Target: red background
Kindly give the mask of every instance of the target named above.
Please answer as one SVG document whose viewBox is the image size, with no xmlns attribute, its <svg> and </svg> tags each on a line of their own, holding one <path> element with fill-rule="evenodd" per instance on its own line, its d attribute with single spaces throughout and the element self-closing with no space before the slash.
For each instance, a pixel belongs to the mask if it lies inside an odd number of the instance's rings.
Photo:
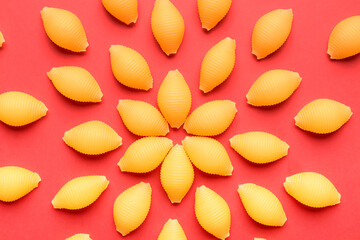
<svg viewBox="0 0 360 240">
<path fill-rule="evenodd" d="M 215 239 L 200 227 L 195 218 L 194 209 L 194 194 L 197 187 L 204 184 L 214 190 L 224 198 L 230 206 L 232 218 L 230 239 L 251 239 L 258 237 L 273 239 L 359 239 L 360 205 L 359 176 L 360 166 L 359 161 L 360 105 L 359 56 L 332 62 L 326 53 L 329 34 L 335 25 L 343 19 L 358 14 L 359 0 L 334 1 L 314 0 L 274 0 L 234 1 L 226 18 L 214 29 L 209 32 L 202 31 L 198 15 L 196 1 L 172 0 L 183 16 L 186 27 L 184 39 L 177 56 L 168 57 L 162 52 L 153 37 L 150 26 L 150 17 L 154 1 L 139 1 L 139 18 L 136 24 L 129 27 L 119 22 L 106 12 L 100 1 L 78 0 L 53 0 L 19 1 L 2 1 L 0 9 L 0 28 L 7 42 L 0 51 L 0 93 L 13 90 L 27 92 L 45 103 L 49 110 L 46 117 L 25 127 L 15 128 L 0 123 L 0 166 L 17 165 L 39 173 L 42 179 L 38 188 L 23 198 L 13 203 L 0 203 L 0 239 L 64 239 L 76 233 L 89 233 L 93 239 L 122 239 L 121 235 L 115 231 L 112 214 L 113 201 L 124 190 L 141 181 L 150 182 L 153 190 L 152 203 L 148 217 L 140 228 L 125 238 L 130 239 L 156 239 L 164 224 L 169 218 L 178 219 L 189 239 Z M 127 98 L 146 101 L 156 105 L 157 90 L 168 71 L 177 68 L 183 74 L 192 91 L 193 102 L 192 109 L 208 101 L 218 99 L 230 99 L 237 103 L 238 112 L 234 121 L 226 132 L 216 137 L 227 149 L 234 167 L 232 177 L 214 177 L 195 170 L 195 182 L 181 204 L 172 205 L 161 186 L 159 178 L 159 169 L 144 175 L 126 174 L 121 172 L 116 164 L 127 148 L 137 137 L 128 132 L 122 122 L 116 109 L 117 100 Z M 302 171 L 315 171 L 323 174 L 331 180 L 342 195 L 341 204 L 331 207 L 317 210 L 302 206 L 288 195 L 282 185 L 286 177 Z M 349 122 L 336 132 L 325 136 L 318 136 L 302 131 L 295 126 L 293 118 L 304 105 L 317 98 L 328 98 L 339 101 L 351 107 L 354 113 Z M 90 46 L 85 54 L 70 53 L 54 45 L 45 34 L 39 12 L 45 6 L 63 8 L 71 11 L 79 17 L 85 28 Z M 251 53 L 251 33 L 256 20 L 265 13 L 278 8 L 292 8 L 294 13 L 293 27 L 287 42 L 280 50 L 260 62 Z M 299 72 L 303 79 L 299 87 L 290 99 L 280 105 L 266 109 L 250 107 L 246 102 L 245 95 L 252 84 L 263 72 L 276 68 L 281 68 Z M 97 157 L 89 157 L 78 153 L 64 144 L 62 137 L 65 131 L 88 120 L 102 120 L 114 128 L 123 138 L 123 145 L 116 150 Z M 53 86 L 45 74 L 53 67 L 66 65 L 80 66 L 90 71 L 98 82 L 104 94 L 103 101 L 98 104 L 78 104 L 64 98 Z M 138 50 L 149 63 L 154 80 L 154 87 L 149 92 L 132 90 L 121 85 L 113 77 L 110 65 L 109 49 L 111 44 L 122 44 Z M 291 146 L 287 157 L 273 163 L 259 166 L 249 163 L 231 149 L 228 141 L 233 135 L 254 130 L 270 132 L 284 140 Z M 238 184 L 252 182 L 270 189 L 282 203 L 289 221 L 281 228 L 264 227 L 251 220 L 245 211 L 236 192 Z M 50 202 L 59 189 L 71 178 L 92 174 L 105 175 L 110 181 L 109 187 L 94 204 L 80 211 L 54 210 Z M 236 64 L 233 72 L 226 82 L 208 94 L 202 94 L 198 88 L 201 61 L 206 53 L 215 43 L 228 36 L 236 39 Z M 179 144 L 186 134 L 183 129 L 172 130 L 167 136 Z"/>
</svg>

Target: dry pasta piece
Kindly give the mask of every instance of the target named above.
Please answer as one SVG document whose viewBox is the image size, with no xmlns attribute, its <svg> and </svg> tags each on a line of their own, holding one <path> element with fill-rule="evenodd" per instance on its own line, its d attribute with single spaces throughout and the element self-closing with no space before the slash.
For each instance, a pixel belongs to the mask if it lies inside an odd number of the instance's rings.
<svg viewBox="0 0 360 240">
<path fill-rule="evenodd" d="M 11 92 L 6 92 L 0 95 L 0 120 L 8 125 L 17 127 L 26 125 L 35 121 L 45 116 L 48 110 L 44 103 L 38 100 L 32 96 L 28 94 L 21 92 L 13 91 L 9 91 Z"/>
<path fill-rule="evenodd" d="M 253 30 L 252 39 L 252 52 L 258 59 L 262 59 L 279 49 L 283 45 L 287 39 L 290 33 L 292 25 L 293 18 L 293 14 L 292 9 L 277 9 L 266 14 L 261 17 L 257 22 Z"/>
<path fill-rule="evenodd" d="M 335 205 L 340 203 L 341 196 L 333 184 L 324 176 L 318 173 L 312 172 L 302 172 L 304 173 L 299 173 L 286 178 L 284 185 L 286 192 L 298 201 L 303 204 L 310 207 L 317 208 L 321 208 L 330 206 Z"/>
<path fill-rule="evenodd" d="M 77 16 L 71 12 L 63 9 L 56 8 L 44 7 L 41 11 L 41 15 L 46 33 L 52 42 L 61 47 L 68 50 L 75 52 L 84 52 L 89 45 L 87 39 L 85 31 L 81 22 Z"/>
<path fill-rule="evenodd" d="M 86 70 L 80 67 L 72 66 L 66 66 L 62 67 L 52 68 L 47 74 L 49 78 L 52 82 L 57 90 L 64 96 L 72 100 L 82 102 L 100 102 L 103 95 L 99 86 L 94 77 Z"/>
<path fill-rule="evenodd" d="M 147 216 L 150 209 L 152 189 L 149 183 L 140 182 L 121 193 L 117 198 L 114 204 L 113 208 L 113 212 L 114 220 L 117 231 L 121 233 L 124 236 L 128 234 L 138 228 L 145 220 Z"/>
<path fill-rule="evenodd" d="M 318 99 L 309 103 L 301 109 L 295 118 L 295 125 L 304 130 L 320 134 L 325 134 L 333 132 L 337 130 L 349 120 L 352 114 L 350 107 L 336 101 L 328 99 Z"/>
<path fill-rule="evenodd" d="M 271 192 L 265 188 L 252 183 L 247 183 L 245 184 L 239 185 L 238 192 L 245 209 L 249 216 L 255 221 L 261 224 L 269 226 L 283 226 L 287 219 L 281 203 L 277 197 Z"/>
<path fill-rule="evenodd" d="M 76 210 L 84 208 L 90 205 L 98 199 L 101 194 L 107 187 L 109 183 L 105 176 L 92 175 L 94 176 L 88 176 L 78 177 L 71 180 L 64 185 L 55 196 L 51 203 L 55 209 L 61 209 Z"/>
<path fill-rule="evenodd" d="M 175 145 L 170 151 L 164 160 L 161 167 L 160 176 L 161 183 L 171 202 L 174 203 L 180 203 L 187 193 L 192 185 L 194 178 L 194 170 L 192 165 L 182 145 Z"/>
<path fill-rule="evenodd" d="M 163 137 L 145 137 L 136 141 L 130 145 L 123 156 L 118 163 L 118 165 L 123 172 L 146 173 L 152 171 L 158 167 L 164 159 L 167 154 L 173 145 L 173 141 L 167 138 Z"/>
<path fill-rule="evenodd" d="M 76 234 L 68 238 L 65 239 L 67 240 L 93 240 L 91 239 L 89 234 L 85 234 L 81 233 L 80 234 Z"/>
<path fill-rule="evenodd" d="M 198 8 L 200 19 L 202 24 L 202 28 L 203 28 L 209 31 L 210 30 L 216 26 L 227 14 L 231 6 L 232 0 L 198 0 Z"/>
<path fill-rule="evenodd" d="M 195 195 L 195 214 L 198 221 L 204 230 L 216 237 L 220 239 L 225 239 L 230 236 L 230 230 L 231 216 L 229 207 L 225 200 L 222 197 L 212 190 L 203 185 L 197 188 Z"/>
<path fill-rule="evenodd" d="M 191 161 L 197 168 L 206 173 L 211 174 L 226 176 L 232 175 L 233 167 L 230 160 L 225 148 L 223 147 L 221 143 L 214 139 L 206 137 L 186 137 L 182 142 L 185 150 Z"/>
<path fill-rule="evenodd" d="M 184 128 L 188 134 L 203 136 L 213 136 L 218 135 L 224 132 L 230 125 L 235 117 L 237 110 L 234 102 L 227 100 L 217 100 L 208 102 L 200 106 L 191 113 L 186 120 L 184 124 Z"/>
<path fill-rule="evenodd" d="M 177 70 L 173 71 L 169 71 L 169 72 L 163 81 L 159 89 L 157 96 L 157 102 L 160 110 L 163 115 L 172 128 L 179 128 L 184 122 L 186 118 L 189 113 L 191 106 L 191 93 L 189 87 L 186 82 L 181 73 Z"/>
<path fill-rule="evenodd" d="M 141 136 L 165 136 L 169 131 L 169 127 L 166 121 L 159 111 L 154 107 L 148 103 L 142 101 L 128 100 L 120 100 L 117 108 L 124 124 L 129 131 L 136 135 Z"/>
<path fill-rule="evenodd" d="M 267 240 L 264 238 L 254 238 L 254 240 Z"/>
<path fill-rule="evenodd" d="M 156 0 L 152 11 L 151 20 L 151 26 L 153 34 L 156 40 L 160 46 L 164 53 L 165 53 L 169 56 L 171 54 L 176 54 L 180 46 L 183 39 L 185 28 L 184 21 L 180 13 L 176 7 L 168 0 Z"/>
<path fill-rule="evenodd" d="M 3 36 L 2 32 L 0 32 L 0 47 L 4 46 L 3 45 L 4 42 L 5 44 L 5 40 Z"/>
<path fill-rule="evenodd" d="M 250 132 L 236 135 L 230 139 L 231 147 L 238 153 L 246 159 L 254 163 L 263 164 L 272 162 L 277 160 L 287 155 L 288 153 L 289 145 L 277 137 L 269 133 L 263 132 Z"/>
<path fill-rule="evenodd" d="M 148 90 L 153 87 L 153 79 L 147 62 L 142 55 L 133 49 L 120 45 L 112 45 L 109 50 L 110 51 L 111 63 L 112 71 L 117 81 L 126 86 L 131 88 L 143 90 Z"/>
<path fill-rule="evenodd" d="M 347 18 L 343 20 L 335 26 L 330 36 L 328 44 L 328 49 L 327 53 L 329 54 L 331 59 L 343 59 L 360 53 L 360 43 L 358 39 L 360 38 L 360 15 Z"/>
<path fill-rule="evenodd" d="M 21 198 L 26 195 L 34 189 L 38 187 L 38 185 L 41 180 L 40 176 L 38 174 L 24 168 L 13 166 L 7 166 L 3 167 L 0 167 L 0 201 L 8 202 L 12 202 L 17 200 Z"/>
<path fill-rule="evenodd" d="M 271 70 L 263 74 L 254 82 L 246 96 L 248 104 L 255 106 L 269 106 L 281 103 L 290 97 L 300 84 L 301 80 L 299 73 L 286 70 L 275 69 L 277 70 Z"/>
<path fill-rule="evenodd" d="M 173 219 L 169 219 L 165 224 L 158 237 L 157 240 L 187 240 L 187 238 L 181 226 L 178 221 L 179 220 Z"/>
<path fill-rule="evenodd" d="M 138 18 L 138 1 L 136 0 L 102 0 L 102 3 L 105 9 L 113 16 L 122 22 L 128 25 L 132 23 L 136 23 L 136 22 Z"/>
<path fill-rule="evenodd" d="M 70 147 L 81 153 L 85 154 L 94 155 L 102 154 L 109 151 L 113 150 L 119 147 L 122 143 L 122 139 L 111 127 L 104 123 L 100 121 L 88 121 L 73 128 L 66 132 L 65 133 L 63 139 L 66 144 Z"/>
</svg>

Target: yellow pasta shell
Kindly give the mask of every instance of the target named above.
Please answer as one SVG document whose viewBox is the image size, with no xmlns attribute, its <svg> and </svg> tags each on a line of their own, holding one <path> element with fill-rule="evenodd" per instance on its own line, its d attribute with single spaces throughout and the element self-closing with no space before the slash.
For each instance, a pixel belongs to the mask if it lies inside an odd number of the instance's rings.
<svg viewBox="0 0 360 240">
<path fill-rule="evenodd" d="M 235 117 L 237 110 L 234 102 L 227 100 L 217 100 L 208 102 L 200 106 L 191 113 L 186 120 L 184 124 L 184 128 L 188 134 L 203 136 L 213 136 L 218 135 L 224 132 L 230 125 Z"/>
<path fill-rule="evenodd" d="M 327 53 L 329 54 L 331 59 L 342 59 L 358 54 L 360 51 L 360 44 L 359 40 L 360 36 L 360 15 L 347 18 L 343 20 L 335 26 L 330 36 L 328 44 L 328 49 Z"/>
<path fill-rule="evenodd" d="M 57 90 L 64 96 L 72 100 L 82 102 L 100 102 L 103 95 L 99 86 L 94 77 L 86 70 L 80 67 L 72 66 L 65 66 L 63 67 L 53 68 L 47 74 Z"/>
<path fill-rule="evenodd" d="M 287 155 L 288 153 L 289 145 L 277 137 L 271 134 L 264 132 L 247 132 L 249 133 L 240 134 L 236 135 L 230 139 L 230 143 L 232 148 L 238 153 L 246 159 L 252 162 L 260 164 L 272 162 L 277 160 Z"/>
<path fill-rule="evenodd" d="M 206 173 L 211 174 L 226 176 L 232 175 L 233 167 L 230 160 L 225 148 L 223 147 L 221 143 L 214 139 L 206 137 L 186 137 L 182 142 L 185 150 L 191 161 L 197 168 Z"/>
<path fill-rule="evenodd" d="M 153 79 L 147 62 L 142 55 L 133 49 L 120 45 L 112 45 L 110 48 L 111 65 L 113 74 L 118 81 L 119 82 L 124 85 L 131 88 L 143 90 L 148 90 L 153 87 Z"/>
<path fill-rule="evenodd" d="M 66 144 L 70 147 L 81 153 L 85 154 L 94 155 L 102 154 L 109 151 L 113 150 L 119 147 L 122 143 L 122 139 L 111 127 L 104 123 L 100 121 L 88 121 L 73 128 L 66 132 L 65 133 L 63 139 Z"/>
<path fill-rule="evenodd" d="M 299 173 L 286 178 L 284 185 L 285 189 L 290 196 L 294 197 L 298 201 L 303 204 L 310 207 L 316 208 L 320 208 L 335 205 L 340 203 L 341 196 L 333 184 L 324 176 L 318 173 L 312 172 L 302 172 L 304 173 Z"/>
<path fill-rule="evenodd" d="M 136 22 L 138 18 L 138 1 L 136 0 L 102 0 L 102 3 L 105 9 L 113 16 L 122 22 L 128 25 L 132 23 L 136 23 Z"/>
<path fill-rule="evenodd" d="M 262 59 L 279 49 L 283 45 L 287 39 L 290 33 L 292 25 L 293 18 L 293 14 L 292 9 L 277 9 L 266 14 L 261 17 L 257 22 L 253 30 L 252 39 L 252 52 L 258 59 Z"/>
<path fill-rule="evenodd" d="M 149 183 L 140 182 L 121 193 L 117 198 L 114 204 L 113 209 L 113 214 L 116 227 L 117 231 L 121 233 L 124 236 L 128 234 L 138 228 L 145 220 L 147 216 L 150 209 L 152 189 Z"/>
<path fill-rule="evenodd" d="M 164 159 L 167 154 L 173 145 L 173 141 L 167 138 L 163 137 L 145 137 L 136 141 L 130 145 L 123 156 L 118 163 L 118 165 L 123 172 L 146 173 L 152 171 L 158 167 Z"/>
<path fill-rule="evenodd" d="M 38 100 L 32 96 L 22 92 L 10 91 L 11 92 L 6 92 L 0 95 L 0 120 L 8 125 L 17 127 L 26 125 L 35 121 L 45 116 L 48 110 L 44 103 Z"/>
<path fill-rule="evenodd" d="M 184 21 L 180 13 L 176 7 L 168 0 L 156 0 L 152 11 L 151 20 L 151 26 L 153 34 L 156 40 L 159 44 L 164 53 L 165 53 L 169 56 L 171 54 L 176 54 L 180 46 L 183 39 L 185 28 Z"/>
<path fill-rule="evenodd" d="M 7 166 L 5 167 L 0 167 L 0 201 L 11 202 L 19 199 L 26 195 L 38 186 L 38 183 L 42 180 L 38 174 L 26 169 L 20 167 L 12 166 Z"/>
<path fill-rule="evenodd" d="M 194 178 L 194 170 L 190 161 L 182 145 L 175 145 L 170 151 L 162 163 L 160 175 L 161 183 L 171 202 L 174 203 L 180 203 L 187 193 L 192 185 Z"/>
<path fill-rule="evenodd" d="M 173 71 L 169 71 L 169 72 L 163 81 L 159 89 L 157 97 L 157 102 L 160 110 L 162 114 L 170 125 L 171 127 L 175 128 L 179 128 L 184 122 L 190 110 L 191 106 L 191 93 L 189 88 L 186 82 L 181 73 L 177 70 Z"/>
<path fill-rule="evenodd" d="M 169 131 L 169 127 L 166 121 L 159 111 L 154 107 L 148 103 L 142 101 L 128 100 L 120 100 L 117 108 L 124 124 L 129 131 L 136 135 L 141 136 L 165 136 Z"/>
<path fill-rule="evenodd" d="M 301 109 L 295 118 L 295 125 L 299 127 L 304 130 L 320 134 L 325 134 L 333 132 L 337 130 L 349 120 L 352 114 L 350 107 L 336 101 L 328 99 L 318 99 L 309 103 Z"/>
<path fill-rule="evenodd" d="M 201 65 L 200 78 L 200 89 L 205 93 L 209 92 L 226 80 L 231 73 L 234 67 L 235 63 L 235 46 L 236 48 L 235 40 L 228 37 L 219 42 L 210 49 L 206 54 L 203 60 Z"/>
<path fill-rule="evenodd" d="M 286 70 L 276 69 L 278 70 L 271 70 L 263 74 L 254 82 L 246 96 L 248 104 L 255 106 L 269 106 L 277 104 L 282 102 L 289 98 L 293 92 L 297 89 L 301 81 L 299 73 Z"/>
<path fill-rule="evenodd" d="M 55 196 L 51 203 L 55 209 L 63 209 L 76 210 L 84 208 L 90 205 L 98 199 L 101 194 L 107 187 L 109 183 L 105 176 L 99 176 L 96 175 L 92 176 L 88 176 L 78 177 L 71 180 L 64 185 Z"/>
<path fill-rule="evenodd" d="M 169 219 L 165 224 L 157 239 L 158 240 L 187 240 L 187 238 L 181 226 L 177 220 L 175 219 Z"/>
<path fill-rule="evenodd" d="M 4 42 L 5 44 L 5 40 L 3 36 L 2 32 L 0 32 L 0 47 L 4 46 L 3 45 Z"/>
<path fill-rule="evenodd" d="M 269 226 L 283 226 L 287 219 L 285 213 L 281 204 L 278 198 L 271 192 L 265 188 L 252 183 L 248 183 L 239 185 L 238 192 L 245 209 L 249 216 L 255 221 L 261 224 Z"/>
<path fill-rule="evenodd" d="M 210 30 L 216 26 L 227 14 L 231 6 L 232 0 L 198 0 L 198 8 L 200 19 L 202 24 L 202 28 L 203 28 L 209 31 Z"/>
<path fill-rule="evenodd" d="M 41 11 L 41 15 L 46 33 L 52 42 L 65 49 L 75 52 L 84 52 L 89 45 L 87 39 L 85 31 L 81 22 L 77 16 L 71 12 L 63 9 L 56 8 L 44 7 Z"/>
<path fill-rule="evenodd" d="M 67 240 L 93 240 L 91 239 L 89 234 L 85 234 L 81 233 L 79 234 L 77 234 L 72 236 L 68 238 L 65 239 Z"/>
<path fill-rule="evenodd" d="M 220 239 L 224 239 L 230 236 L 229 230 L 230 232 L 231 217 L 230 210 L 225 200 L 215 192 L 203 185 L 197 188 L 195 195 L 195 214 L 198 221 L 204 230 L 211 234 Z"/>
<path fill-rule="evenodd" d="M 254 240 L 267 240 L 264 238 L 254 238 Z"/>
</svg>

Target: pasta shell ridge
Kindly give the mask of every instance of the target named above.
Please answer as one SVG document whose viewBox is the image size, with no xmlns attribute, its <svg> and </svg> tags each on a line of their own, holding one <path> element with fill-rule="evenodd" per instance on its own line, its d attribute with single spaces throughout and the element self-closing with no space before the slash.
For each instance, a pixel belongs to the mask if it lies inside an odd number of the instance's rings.
<svg viewBox="0 0 360 240">
<path fill-rule="evenodd" d="M 198 6 L 199 16 L 202 24 L 202 28 L 206 29 L 208 31 L 215 27 L 227 14 L 231 6 L 232 0 L 198 0 Z"/>
<path fill-rule="evenodd" d="M 128 25 L 132 23 L 136 23 L 136 22 L 138 18 L 138 1 L 136 0 L 120 0 L 122 1 L 116 0 L 102 0 L 102 3 L 105 9 L 113 16 L 122 22 Z"/>
<path fill-rule="evenodd" d="M 168 239 L 175 240 L 187 240 L 186 236 L 181 226 L 178 221 L 179 220 L 173 219 L 169 219 L 164 225 L 157 239 L 158 240 L 170 240 Z"/>
</svg>

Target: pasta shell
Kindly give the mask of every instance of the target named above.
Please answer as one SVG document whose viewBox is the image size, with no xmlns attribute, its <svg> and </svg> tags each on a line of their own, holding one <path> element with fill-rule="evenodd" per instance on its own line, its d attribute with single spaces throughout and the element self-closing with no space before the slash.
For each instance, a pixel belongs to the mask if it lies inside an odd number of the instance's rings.
<svg viewBox="0 0 360 240">
<path fill-rule="evenodd" d="M 23 168 L 14 166 L 8 166 L 4 167 L 0 167 L 0 201 L 8 202 L 12 202 L 17 200 L 21 198 L 26 195 L 34 189 L 38 187 L 38 185 L 41 180 L 40 176 L 38 174 Z"/>
<path fill-rule="evenodd" d="M 302 172 L 304 173 L 299 173 L 286 178 L 284 185 L 285 189 L 290 196 L 294 197 L 298 201 L 303 204 L 310 207 L 316 208 L 320 208 L 335 205 L 340 203 L 341 196 L 333 184 L 324 176 L 318 173 L 312 172 Z"/>
<path fill-rule="evenodd" d="M 8 125 L 17 127 L 26 125 L 35 121 L 45 116 L 48 110 L 44 103 L 38 100 L 32 96 L 22 92 L 10 91 L 11 92 L 6 92 L 0 95 L 0 120 Z"/>
<path fill-rule="evenodd" d="M 114 204 L 113 211 L 114 219 L 117 231 L 121 233 L 124 236 L 128 234 L 138 228 L 145 220 L 147 216 L 150 209 L 152 189 L 149 183 L 140 182 L 121 193 L 117 198 Z"/>
<path fill-rule="evenodd" d="M 255 106 L 269 106 L 281 103 L 290 97 L 300 84 L 301 80 L 299 73 L 286 70 L 276 69 L 278 70 L 271 70 L 263 74 L 254 82 L 246 96 L 248 104 Z"/>
<path fill-rule="evenodd" d="M 68 238 L 65 239 L 67 240 L 93 240 L 91 239 L 89 234 L 85 234 L 81 233 L 79 234 L 77 234 L 72 236 Z"/>
<path fill-rule="evenodd" d="M 173 145 L 172 140 L 164 137 L 146 137 L 138 140 L 131 144 L 123 156 L 118 163 L 118 165 L 123 172 L 146 173 L 152 171 L 158 167 L 164 159 L 167 154 Z"/>
<path fill-rule="evenodd" d="M 230 125 L 235 117 L 237 110 L 234 102 L 227 100 L 217 100 L 208 102 L 200 106 L 191 113 L 186 120 L 184 124 L 184 128 L 188 134 L 203 136 L 213 136 L 218 135 L 224 132 Z"/>
<path fill-rule="evenodd" d="M 138 1 L 136 0 L 102 0 L 102 3 L 105 9 L 113 16 L 122 22 L 128 25 L 132 23 L 136 23 L 136 22 L 138 18 Z"/>
<path fill-rule="evenodd" d="M 169 127 L 166 121 L 161 114 L 156 108 L 149 104 L 145 102 L 132 100 L 120 100 L 117 108 L 124 124 L 129 131 L 136 135 L 141 136 L 165 136 L 169 131 Z"/>
<path fill-rule="evenodd" d="M 254 240 L 267 240 L 264 238 L 254 238 Z"/>
<path fill-rule="evenodd" d="M 194 180 L 194 170 L 190 161 L 182 145 L 175 145 L 170 151 L 162 163 L 160 175 L 161 183 L 171 202 L 174 203 L 180 203 L 185 196 L 189 190 Z"/>
<path fill-rule="evenodd" d="M 198 8 L 200 19 L 202 24 L 202 28 L 203 28 L 209 31 L 210 30 L 216 26 L 227 14 L 231 6 L 232 0 L 198 0 Z"/>
<path fill-rule="evenodd" d="M 122 139 L 111 127 L 104 123 L 100 121 L 88 121 L 73 128 L 66 132 L 65 133 L 63 139 L 66 144 L 70 147 L 81 153 L 85 154 L 94 155 L 102 154 L 109 151 L 113 150 L 119 147 L 122 143 Z"/>
<path fill-rule="evenodd" d="M 185 28 L 184 21 L 180 13 L 176 7 L 168 0 L 156 0 L 154 6 L 151 17 L 151 26 L 153 34 L 156 40 L 159 44 L 164 53 L 165 53 L 169 56 L 171 54 L 176 54 L 180 46 L 183 39 Z"/>
<path fill-rule="evenodd" d="M 328 44 L 328 49 L 327 53 L 329 54 L 331 59 L 343 59 L 360 53 L 360 44 L 358 40 L 360 37 L 360 16 L 353 16 L 343 20 L 335 26 L 330 36 Z"/>
<path fill-rule="evenodd" d="M 208 51 L 205 56 L 203 60 L 201 65 L 200 78 L 200 89 L 205 93 L 212 91 L 216 87 L 226 80 L 231 73 L 234 67 L 235 63 L 235 49 L 236 45 L 234 40 L 228 37 L 219 42 Z"/>
<path fill-rule="evenodd" d="M 245 184 L 239 185 L 238 192 L 245 209 L 249 216 L 255 221 L 261 224 L 269 226 L 283 226 L 287 219 L 285 213 L 281 204 L 279 200 L 273 193 L 266 189 L 262 187 L 252 183 L 247 183 Z"/>
<path fill-rule="evenodd" d="M 197 188 L 195 195 L 195 214 L 198 221 L 204 230 L 211 234 L 220 239 L 224 239 L 230 236 L 229 230 L 230 232 L 231 217 L 230 210 L 225 200 L 215 192 L 203 185 Z"/>
<path fill-rule="evenodd" d="M 197 168 L 206 173 L 211 174 L 226 176 L 232 175 L 233 167 L 230 160 L 225 148 L 223 147 L 221 143 L 214 139 L 206 137 L 186 137 L 182 142 L 185 150 L 191 161 Z"/>
<path fill-rule="evenodd" d="M 4 46 L 3 45 L 4 42 L 5 44 L 5 40 L 3 36 L 2 32 L 0 32 L 0 47 Z"/>
<path fill-rule="evenodd" d="M 181 226 L 177 220 L 175 219 L 169 219 L 165 224 L 157 239 L 158 240 L 187 240 L 187 238 Z"/>
<path fill-rule="evenodd" d="M 157 102 L 160 110 L 163 115 L 172 128 L 179 128 L 184 122 L 186 118 L 189 113 L 191 106 L 191 93 L 189 88 L 186 82 L 181 73 L 177 70 L 173 71 L 169 71 L 169 72 L 163 81 L 159 89 L 157 97 Z"/>
<path fill-rule="evenodd" d="M 352 114 L 350 107 L 336 101 L 328 99 L 318 99 L 309 103 L 301 109 L 299 113 L 295 116 L 295 125 L 304 130 L 320 134 L 325 134 L 333 132 L 337 130 L 349 120 Z"/>
<path fill-rule="evenodd" d="M 96 175 L 92 176 L 88 176 L 78 177 L 71 180 L 64 185 L 55 196 L 51 203 L 55 209 L 63 209 L 76 210 L 84 208 L 90 205 L 97 200 L 102 193 L 107 187 L 109 183 L 105 176 L 99 176 Z"/>
<path fill-rule="evenodd" d="M 260 164 L 269 163 L 277 160 L 287 155 L 288 153 L 289 145 L 277 137 L 271 134 L 264 132 L 247 132 L 249 133 L 240 134 L 236 135 L 230 139 L 230 143 L 232 148 L 238 153 L 246 159 L 251 162 Z"/>
<path fill-rule="evenodd" d="M 148 90 L 153 87 L 153 79 L 147 62 L 142 55 L 133 49 L 120 45 L 112 45 L 110 48 L 111 63 L 112 71 L 117 81 L 126 86 L 131 88 L 143 90 Z"/>
<path fill-rule="evenodd" d="M 279 49 L 283 45 L 287 39 L 290 33 L 292 25 L 293 18 L 293 14 L 292 9 L 277 9 L 266 14 L 261 17 L 257 22 L 253 30 L 252 39 L 252 52 L 258 59 L 262 59 Z"/>
<path fill-rule="evenodd" d="M 63 67 L 53 68 L 47 74 L 57 90 L 64 96 L 72 100 L 82 102 L 100 102 L 103 95 L 100 88 L 98 84 L 92 75 L 86 70 L 80 67 L 70 66 L 65 66 Z"/>
<path fill-rule="evenodd" d="M 71 12 L 63 9 L 56 8 L 44 7 L 41 11 L 41 15 L 46 33 L 52 42 L 65 49 L 75 52 L 84 52 L 89 45 L 87 39 L 85 31 L 81 22 L 77 16 Z"/>
</svg>

